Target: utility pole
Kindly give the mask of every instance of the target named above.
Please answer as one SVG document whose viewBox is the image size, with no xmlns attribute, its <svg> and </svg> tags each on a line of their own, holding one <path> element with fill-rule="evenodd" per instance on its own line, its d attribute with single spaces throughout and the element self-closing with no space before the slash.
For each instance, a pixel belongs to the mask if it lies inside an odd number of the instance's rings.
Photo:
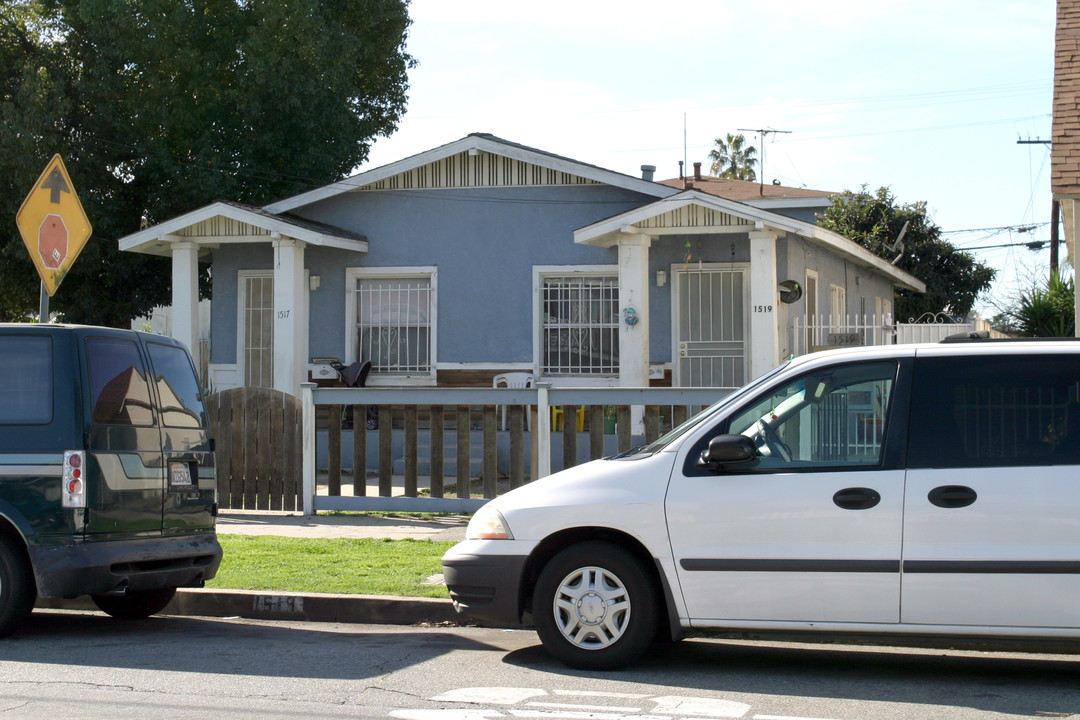
<svg viewBox="0 0 1080 720">
<path fill-rule="evenodd" d="M 1058 231 L 1060 212 L 1060 202 L 1056 199 L 1052 200 L 1050 227 L 1050 272 L 1052 280 L 1058 276 L 1059 256 L 1059 235 Z M 1052 141 L 1035 138 L 1026 140 L 1017 139 L 1017 144 L 1043 144 L 1050 148 Z"/>
<path fill-rule="evenodd" d="M 759 182 L 759 195 L 763 196 L 763 182 L 765 174 L 765 148 L 766 136 L 769 134 L 791 134 L 792 131 L 786 131 L 771 129 L 749 129 L 739 128 L 738 132 L 753 132 L 759 134 L 761 138 L 761 172 Z"/>
</svg>

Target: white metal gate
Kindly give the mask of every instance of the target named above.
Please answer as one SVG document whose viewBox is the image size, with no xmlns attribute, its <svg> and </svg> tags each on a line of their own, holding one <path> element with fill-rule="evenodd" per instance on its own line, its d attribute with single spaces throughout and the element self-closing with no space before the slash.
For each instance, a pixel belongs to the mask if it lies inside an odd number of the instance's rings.
<svg viewBox="0 0 1080 720">
<path fill-rule="evenodd" d="M 746 331 L 747 325 L 746 266 L 727 266 L 720 268 L 705 266 L 697 269 L 673 269 L 676 300 L 673 304 L 673 325 L 675 329 L 676 385 L 689 387 L 741 387 L 746 382 Z"/>
</svg>

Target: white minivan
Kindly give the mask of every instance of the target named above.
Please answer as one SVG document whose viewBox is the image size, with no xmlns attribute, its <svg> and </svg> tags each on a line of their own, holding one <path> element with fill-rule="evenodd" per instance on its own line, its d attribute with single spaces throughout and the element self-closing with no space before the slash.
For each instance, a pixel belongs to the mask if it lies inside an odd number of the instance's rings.
<svg viewBox="0 0 1080 720">
<path fill-rule="evenodd" d="M 560 472 L 491 501 L 472 518 L 466 539 L 443 556 L 445 579 L 457 611 L 490 624 L 512 626 L 532 622 L 548 652 L 573 667 L 609 670 L 636 661 L 656 638 L 713 632 L 889 638 L 897 643 L 944 639 L 1080 639 L 1080 342 L 1060 341 L 993 341 L 974 339 L 930 345 L 899 345 L 824 352 L 793 359 L 647 446 Z"/>
</svg>

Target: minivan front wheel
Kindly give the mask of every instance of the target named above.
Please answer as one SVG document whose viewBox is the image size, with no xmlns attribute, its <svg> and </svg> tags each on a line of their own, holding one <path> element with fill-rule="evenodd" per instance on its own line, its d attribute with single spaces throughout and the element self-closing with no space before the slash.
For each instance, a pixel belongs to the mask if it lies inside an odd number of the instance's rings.
<svg viewBox="0 0 1080 720">
<path fill-rule="evenodd" d="M 176 588 L 168 587 L 159 589 L 140 591 L 130 591 L 123 595 L 92 595 L 91 598 L 98 608 L 114 618 L 126 620 L 143 619 L 159 612 L 166 607 L 175 595 Z"/>
<path fill-rule="evenodd" d="M 0 537 L 0 637 L 9 636 L 28 617 L 32 610 L 36 596 L 36 588 L 32 571 L 24 552 L 9 539 Z"/>
<path fill-rule="evenodd" d="M 637 660 L 653 641 L 658 625 L 658 595 L 654 584 L 640 561 L 624 548 L 608 542 L 583 542 L 562 550 L 541 570 L 534 593 L 533 612 L 537 632 L 545 648 L 555 657 L 566 664 L 579 669 L 607 670 L 623 667 Z"/>
</svg>

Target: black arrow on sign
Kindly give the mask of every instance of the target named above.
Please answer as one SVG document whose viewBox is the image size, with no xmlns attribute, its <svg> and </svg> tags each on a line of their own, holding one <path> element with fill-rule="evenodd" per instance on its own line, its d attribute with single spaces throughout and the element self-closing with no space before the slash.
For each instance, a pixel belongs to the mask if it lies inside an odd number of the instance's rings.
<svg viewBox="0 0 1080 720">
<path fill-rule="evenodd" d="M 52 171 L 47 179 L 42 183 L 40 187 L 51 191 L 50 199 L 50 203 L 59 205 L 61 192 L 71 192 L 70 188 L 64 178 L 58 167 Z"/>
</svg>

